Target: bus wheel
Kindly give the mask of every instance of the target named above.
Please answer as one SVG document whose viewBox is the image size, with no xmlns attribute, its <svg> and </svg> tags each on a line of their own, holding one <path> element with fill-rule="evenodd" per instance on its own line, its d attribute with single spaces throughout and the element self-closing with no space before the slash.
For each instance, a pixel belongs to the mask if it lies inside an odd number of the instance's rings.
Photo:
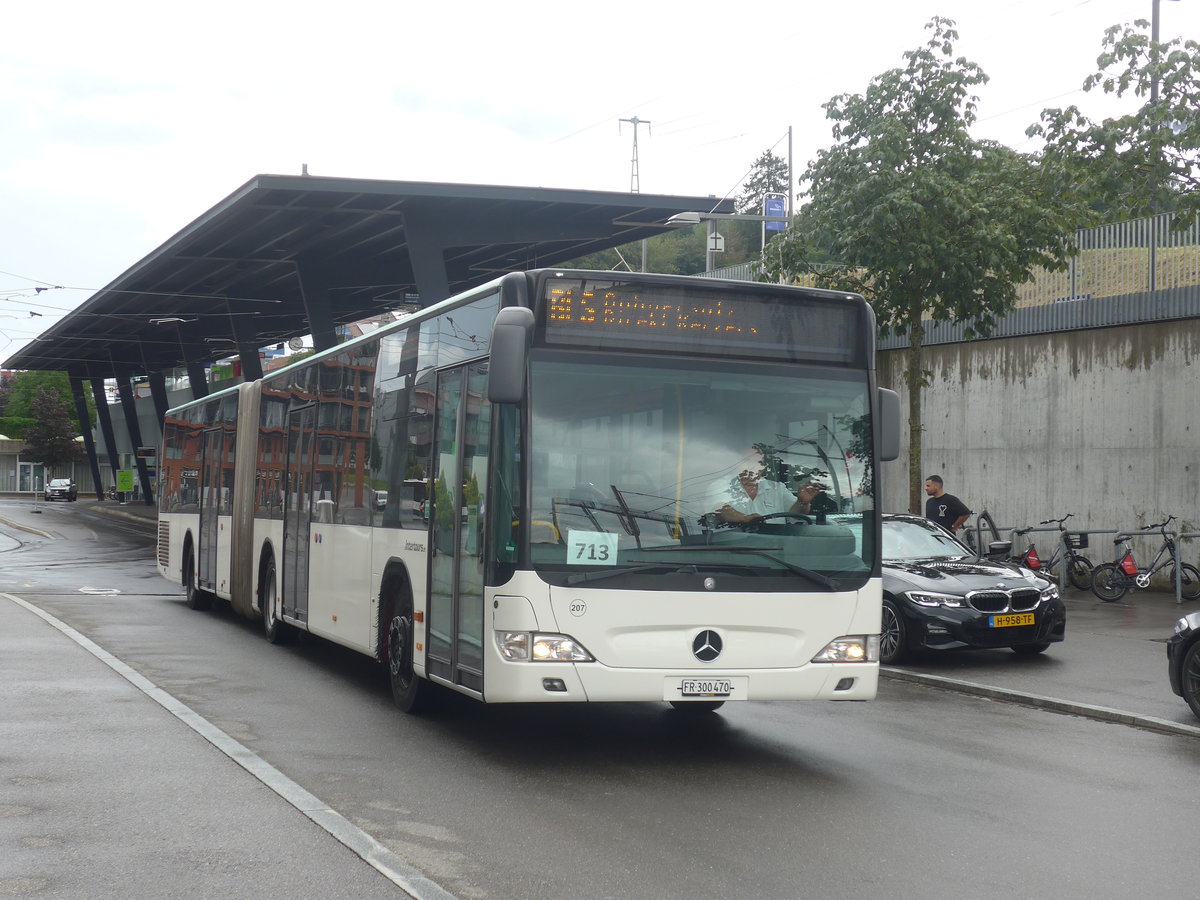
<svg viewBox="0 0 1200 900">
<path fill-rule="evenodd" d="M 190 547 L 184 558 L 184 568 L 183 583 L 185 590 L 185 602 L 188 607 L 195 610 L 206 610 L 211 607 L 212 595 L 197 586 L 193 554 Z"/>
<path fill-rule="evenodd" d="M 263 577 L 263 584 L 259 598 L 262 614 L 265 639 L 272 644 L 281 644 L 286 642 L 288 635 L 288 625 L 279 618 L 277 604 L 278 596 L 276 567 L 273 558 L 268 561 Z"/>
<path fill-rule="evenodd" d="M 389 609 L 390 617 L 387 626 L 387 642 L 385 662 L 394 700 L 398 707 L 408 713 L 419 713 L 429 708 L 433 688 L 416 674 L 413 667 L 415 638 L 411 597 L 406 593 Z"/>
</svg>

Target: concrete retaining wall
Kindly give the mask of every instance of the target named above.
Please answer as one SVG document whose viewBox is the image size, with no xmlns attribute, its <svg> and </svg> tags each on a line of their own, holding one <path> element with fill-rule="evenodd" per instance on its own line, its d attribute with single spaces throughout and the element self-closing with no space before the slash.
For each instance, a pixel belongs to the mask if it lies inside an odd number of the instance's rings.
<svg viewBox="0 0 1200 900">
<path fill-rule="evenodd" d="M 948 490 L 977 512 L 986 508 L 999 525 L 1025 525 L 1074 512 L 1078 528 L 1128 528 L 1176 515 L 1186 531 L 1197 531 L 1200 520 L 1200 319 L 933 346 L 925 349 L 925 368 L 933 373 L 931 386 L 924 391 L 922 475 L 941 474 Z M 905 511 L 908 499 L 906 451 L 898 461 L 883 464 L 883 509 Z M 882 351 L 878 359 L 880 385 L 899 391 L 906 419 L 908 396 L 903 386 L 904 350 Z M 1110 557 L 1110 539 L 1095 538 L 1093 562 Z M 1194 562 L 1195 551 L 1188 549 L 1184 560 Z M 906 426 L 902 446 L 909 446 Z"/>
</svg>

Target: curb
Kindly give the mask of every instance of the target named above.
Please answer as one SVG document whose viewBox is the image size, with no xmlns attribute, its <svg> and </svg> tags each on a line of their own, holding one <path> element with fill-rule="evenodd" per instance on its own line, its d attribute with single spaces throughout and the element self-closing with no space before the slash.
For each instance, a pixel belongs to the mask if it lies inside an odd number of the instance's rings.
<svg viewBox="0 0 1200 900">
<path fill-rule="evenodd" d="M 22 531 L 40 536 L 47 539 L 54 540 L 54 535 L 28 525 L 0 517 L 0 524 Z"/>
<path fill-rule="evenodd" d="M 157 521 L 157 514 L 153 517 L 142 515 L 117 508 L 97 505 L 91 508 L 95 511 L 107 516 L 111 516 L 150 525 L 156 525 Z"/>
<path fill-rule="evenodd" d="M 888 678 L 990 699 L 1044 709 L 1062 714 L 1073 715 L 1160 732 L 1190 737 L 1200 737 L 1200 726 L 1194 726 L 1150 716 L 1144 716 L 1117 709 L 1070 701 L 1009 689 L 1005 689 L 928 674 L 911 672 L 891 667 L 880 666 L 880 674 Z"/>
</svg>

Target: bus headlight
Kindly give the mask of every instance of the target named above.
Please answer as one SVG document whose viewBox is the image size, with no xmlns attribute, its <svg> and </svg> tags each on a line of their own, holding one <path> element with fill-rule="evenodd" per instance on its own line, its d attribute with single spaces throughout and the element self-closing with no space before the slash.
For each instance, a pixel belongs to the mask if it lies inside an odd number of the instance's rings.
<svg viewBox="0 0 1200 900">
<path fill-rule="evenodd" d="M 520 632 L 496 632 L 495 636 L 498 648 L 503 658 L 508 661 L 563 662 L 587 662 L 595 660 L 586 649 L 571 637 L 559 634 Z"/>
<path fill-rule="evenodd" d="M 813 657 L 812 662 L 840 663 L 875 662 L 879 661 L 879 635 L 857 635 L 840 637 L 831 642 L 819 653 Z"/>
</svg>

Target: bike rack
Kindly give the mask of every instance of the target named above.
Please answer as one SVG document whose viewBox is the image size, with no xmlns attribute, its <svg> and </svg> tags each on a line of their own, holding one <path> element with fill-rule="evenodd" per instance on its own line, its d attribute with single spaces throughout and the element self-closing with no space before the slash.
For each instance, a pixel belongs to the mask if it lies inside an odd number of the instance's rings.
<svg viewBox="0 0 1200 900">
<path fill-rule="evenodd" d="M 1137 530 L 1067 528 L 1068 533 L 1091 535 L 1115 535 L 1114 539 L 1125 537 L 1161 537 L 1157 529 L 1153 531 Z M 997 534 L 1009 533 L 1011 545 L 1016 546 L 1017 530 L 1026 534 L 1051 532 L 1060 533 L 1059 527 L 1039 526 L 1022 529 L 1015 527 L 995 525 Z M 1180 542 L 1185 539 L 1200 538 L 1200 531 L 1188 532 L 1176 532 L 1168 529 L 1166 533 L 1176 541 L 1176 558 L 1179 563 L 1183 564 Z M 972 538 L 969 542 L 978 552 L 980 529 L 977 523 L 964 526 L 964 532 L 969 533 Z M 1065 590 L 1068 583 L 1067 566 L 1060 566 L 1058 577 L 1058 584 L 1060 592 Z M 1174 591 L 1176 605 L 1182 605 L 1182 599 L 1179 580 L 1175 580 Z M 1063 540 L 1059 537 L 1060 550 L 1065 552 L 1065 548 L 1061 547 Z M 1100 562 L 1108 562 L 1107 554 Z"/>
<path fill-rule="evenodd" d="M 1011 529 L 1015 545 L 1015 539 L 1019 530 L 1026 534 L 1037 532 L 1044 533 L 1050 532 L 1056 534 L 1060 552 L 1065 556 L 1067 548 L 1061 536 L 1063 530 L 1056 526 L 1039 526 L 1026 529 Z M 1075 534 L 1091 535 L 1096 534 L 1118 534 L 1116 530 L 1094 530 L 1074 528 L 1067 528 L 1067 532 Z M 1066 590 L 1068 583 L 1068 566 L 1060 565 L 1058 576 L 1058 585 L 1060 593 Z"/>
</svg>

